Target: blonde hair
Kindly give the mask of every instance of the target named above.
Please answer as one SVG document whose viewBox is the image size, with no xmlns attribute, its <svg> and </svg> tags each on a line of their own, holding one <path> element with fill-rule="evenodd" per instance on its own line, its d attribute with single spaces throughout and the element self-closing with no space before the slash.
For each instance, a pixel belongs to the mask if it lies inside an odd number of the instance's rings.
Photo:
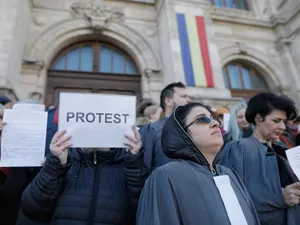
<svg viewBox="0 0 300 225">
<path fill-rule="evenodd" d="M 150 116 L 156 113 L 159 108 L 159 106 L 157 105 L 151 105 L 153 106 L 148 106 L 144 111 L 144 117 L 150 118 Z"/>
<path fill-rule="evenodd" d="M 138 117 L 136 120 L 136 126 L 140 126 L 145 125 L 150 123 L 148 122 L 150 122 L 148 118 L 144 117 Z"/>
</svg>

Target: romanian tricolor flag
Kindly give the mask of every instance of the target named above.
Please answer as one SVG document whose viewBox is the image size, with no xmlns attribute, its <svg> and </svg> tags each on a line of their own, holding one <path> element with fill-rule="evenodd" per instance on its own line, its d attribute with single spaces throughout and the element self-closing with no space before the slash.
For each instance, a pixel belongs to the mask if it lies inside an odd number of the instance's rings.
<svg viewBox="0 0 300 225">
<path fill-rule="evenodd" d="M 177 13 L 177 19 L 181 49 L 182 59 L 183 63 L 186 82 L 188 86 L 210 87 L 214 87 L 211 64 L 209 56 L 207 39 L 206 34 L 204 18 L 201 16 L 184 15 Z"/>
</svg>

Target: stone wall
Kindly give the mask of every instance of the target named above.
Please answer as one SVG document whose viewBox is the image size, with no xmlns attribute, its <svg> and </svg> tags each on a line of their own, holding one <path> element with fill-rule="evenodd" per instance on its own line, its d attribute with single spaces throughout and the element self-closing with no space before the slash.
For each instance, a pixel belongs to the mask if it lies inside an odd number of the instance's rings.
<svg viewBox="0 0 300 225">
<path fill-rule="evenodd" d="M 84 1 L 68 0 L 2 0 L 0 10 L 0 88 L 13 88 L 20 97 L 26 97 L 29 92 L 36 91 L 44 93 L 47 86 L 47 71 L 53 58 L 65 47 L 78 41 L 93 38 L 105 39 L 117 45 L 129 53 L 136 62 L 139 70 L 142 75 L 142 89 L 144 97 L 151 97 L 158 101 L 160 91 L 166 84 L 176 81 L 185 82 L 176 17 L 176 13 L 181 13 L 193 15 L 201 15 L 205 18 L 210 57 L 212 65 L 215 88 L 211 89 L 190 87 L 188 91 L 191 96 L 217 106 L 227 104 L 231 105 L 240 99 L 231 98 L 231 93 L 225 87 L 222 71 L 222 67 L 231 61 L 238 59 L 252 65 L 266 80 L 271 90 L 283 92 L 300 102 L 300 44 L 300 4 L 298 0 L 249 0 L 250 11 L 214 7 L 206 0 L 143 0 L 120 1 L 108 0 Z M 102 20 L 101 15 L 94 17 L 84 13 L 85 9 L 73 7 L 76 2 L 96 4 L 121 9 L 122 18 L 115 18 L 108 24 Z M 108 16 L 113 15 L 108 11 Z"/>
<path fill-rule="evenodd" d="M 29 1 L 25 0 L 24 1 L 12 0 L 3 0 L 0 4 L 0 59 L 0 88 L 12 88 L 19 95 L 21 91 L 17 88 L 18 84 L 20 75 L 20 69 L 22 62 L 22 58 L 27 38 L 27 31 L 29 23 L 30 15 L 30 7 Z"/>
</svg>

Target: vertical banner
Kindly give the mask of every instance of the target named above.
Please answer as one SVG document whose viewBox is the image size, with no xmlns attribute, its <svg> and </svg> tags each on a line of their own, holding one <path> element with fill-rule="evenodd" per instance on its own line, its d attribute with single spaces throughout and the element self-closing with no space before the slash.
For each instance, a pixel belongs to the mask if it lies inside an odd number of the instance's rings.
<svg viewBox="0 0 300 225">
<path fill-rule="evenodd" d="M 186 15 L 178 13 L 177 15 L 177 20 L 181 50 L 182 59 L 184 70 L 185 77 L 187 85 L 190 86 L 206 87 L 213 88 L 214 84 L 211 65 L 209 54 L 207 39 L 205 24 L 203 16 L 198 16 Z"/>
</svg>

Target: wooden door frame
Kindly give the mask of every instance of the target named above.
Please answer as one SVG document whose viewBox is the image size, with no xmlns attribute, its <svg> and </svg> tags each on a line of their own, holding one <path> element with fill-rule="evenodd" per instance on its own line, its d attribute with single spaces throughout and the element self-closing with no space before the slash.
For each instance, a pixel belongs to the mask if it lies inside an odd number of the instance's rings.
<svg viewBox="0 0 300 225">
<path fill-rule="evenodd" d="M 63 88 L 86 89 L 91 89 L 91 92 L 108 91 L 121 92 L 132 92 L 137 98 L 137 102 L 141 97 L 141 75 L 112 74 L 108 74 L 91 72 L 69 71 L 48 70 L 47 82 L 47 86 L 45 92 L 45 105 L 53 105 L 56 103 L 55 94 L 55 88 Z"/>
</svg>

